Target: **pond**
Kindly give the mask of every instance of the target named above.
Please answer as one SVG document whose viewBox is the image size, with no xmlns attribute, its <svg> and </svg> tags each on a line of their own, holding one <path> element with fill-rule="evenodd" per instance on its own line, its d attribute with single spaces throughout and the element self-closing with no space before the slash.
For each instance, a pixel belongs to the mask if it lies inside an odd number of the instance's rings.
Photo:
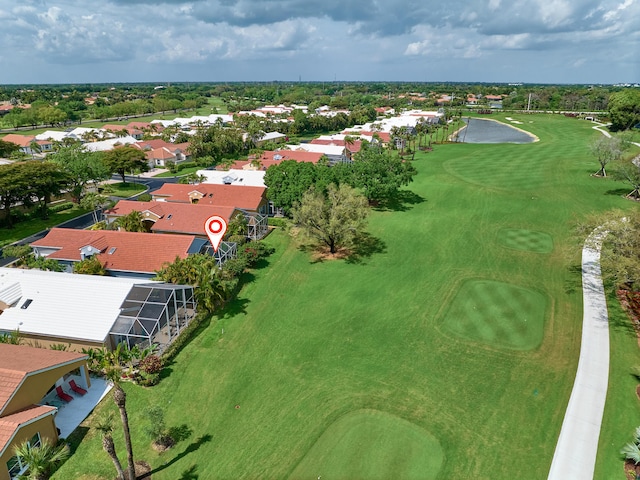
<svg viewBox="0 0 640 480">
<path fill-rule="evenodd" d="M 468 125 L 462 128 L 458 134 L 458 142 L 469 143 L 481 143 L 485 144 L 496 143 L 514 143 L 521 144 L 534 142 L 537 139 L 532 135 L 506 124 L 491 120 L 486 119 L 468 118 L 463 120 Z"/>
</svg>

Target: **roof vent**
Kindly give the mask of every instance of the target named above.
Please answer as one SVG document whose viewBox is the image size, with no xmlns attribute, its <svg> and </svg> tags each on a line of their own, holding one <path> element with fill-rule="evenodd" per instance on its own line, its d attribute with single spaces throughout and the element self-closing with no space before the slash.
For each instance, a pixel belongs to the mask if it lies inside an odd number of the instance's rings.
<svg viewBox="0 0 640 480">
<path fill-rule="evenodd" d="M 27 309 L 30 305 L 32 303 L 33 299 L 28 299 L 22 304 L 21 309 Z"/>
</svg>

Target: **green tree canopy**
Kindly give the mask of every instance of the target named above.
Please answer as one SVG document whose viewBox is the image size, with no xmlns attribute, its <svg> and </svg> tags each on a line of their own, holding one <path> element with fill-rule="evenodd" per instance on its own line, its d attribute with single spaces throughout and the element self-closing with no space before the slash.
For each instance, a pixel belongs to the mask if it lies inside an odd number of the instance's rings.
<svg viewBox="0 0 640 480">
<path fill-rule="evenodd" d="M 366 198 L 350 186 L 343 184 L 338 187 L 331 183 L 327 188 L 326 194 L 316 189 L 312 188 L 303 195 L 301 202 L 292 209 L 294 223 L 299 227 L 304 235 L 322 245 L 327 246 L 332 254 L 342 247 L 350 247 L 365 231 L 368 212 L 368 206 Z"/>
<path fill-rule="evenodd" d="M 300 201 L 303 195 L 311 186 L 315 186 L 317 190 L 321 191 L 325 189 L 327 185 L 333 181 L 333 173 L 327 165 L 316 165 L 306 162 L 298 162 L 294 160 L 284 160 L 280 164 L 271 166 L 266 170 L 264 181 L 268 188 L 267 193 L 268 198 L 278 207 L 284 209 L 285 212 L 289 212 L 295 203 Z"/>
<path fill-rule="evenodd" d="M 381 150 L 365 143 L 362 149 L 356 155 L 350 169 L 344 168 L 345 176 L 344 181 L 354 187 L 361 189 L 368 200 L 381 200 L 396 195 L 400 187 L 408 185 L 412 181 L 413 177 L 417 172 L 410 162 L 399 158 L 388 150 Z"/>
<path fill-rule="evenodd" d="M 123 183 L 126 183 L 125 172 L 143 171 L 147 171 L 149 167 L 147 161 L 145 152 L 134 147 L 128 146 L 121 146 L 113 149 L 104 153 L 103 158 L 104 164 L 110 173 L 116 173 L 120 175 Z"/>
<path fill-rule="evenodd" d="M 611 123 L 611 130 L 616 131 L 630 129 L 640 124 L 640 90 L 628 88 L 621 91 L 612 93 L 609 98 L 609 102 L 608 106 Z"/>
<path fill-rule="evenodd" d="M 110 172 L 99 153 L 87 151 L 82 145 L 77 144 L 63 147 L 56 153 L 48 157 L 49 160 L 60 166 L 61 169 L 69 174 L 71 181 L 70 185 L 73 198 L 78 204 L 82 199 L 87 185 L 92 184 L 96 187 L 99 182 L 108 179 Z"/>
</svg>

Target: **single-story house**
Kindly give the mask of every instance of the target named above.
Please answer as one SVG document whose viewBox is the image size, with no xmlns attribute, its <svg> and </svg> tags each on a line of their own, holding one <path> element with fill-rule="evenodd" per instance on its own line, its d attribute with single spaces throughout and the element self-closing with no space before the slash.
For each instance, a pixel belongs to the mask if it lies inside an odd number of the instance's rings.
<svg viewBox="0 0 640 480">
<path fill-rule="evenodd" d="M 165 167 L 169 161 L 178 164 L 187 162 L 191 160 L 191 156 L 188 151 L 189 143 L 174 144 L 160 139 L 152 139 L 154 140 L 141 141 L 131 145 L 145 151 L 151 168 L 158 167 Z"/>
<path fill-rule="evenodd" d="M 234 162 L 232 169 L 253 170 L 262 170 L 266 171 L 270 166 L 279 164 L 285 160 L 294 160 L 298 162 L 305 162 L 317 164 L 323 156 L 323 153 L 300 151 L 280 150 L 263 152 L 259 158 L 251 158 L 244 160 Z"/>
<path fill-rule="evenodd" d="M 195 185 L 165 183 L 161 188 L 151 193 L 152 200 L 163 202 L 172 202 L 233 207 L 249 212 L 265 214 L 267 210 L 266 188 L 247 186 L 239 187 L 231 185 L 203 183 Z"/>
<path fill-rule="evenodd" d="M 123 341 L 130 346 L 138 344 L 145 347 L 155 343 L 162 350 L 186 327 L 195 315 L 195 301 L 193 297 L 193 287 L 152 281 L 147 279 L 121 278 L 0 267 L 0 332 L 11 332 L 18 330 L 26 342 L 45 348 L 58 344 L 64 344 L 71 350 L 79 351 L 85 348 L 112 348 Z"/>
<path fill-rule="evenodd" d="M 86 363 L 88 356 L 80 353 L 0 343 L 0 480 L 12 480 L 17 478 L 28 469 L 14 453 L 14 447 L 27 442 L 32 446 L 37 446 L 46 439 L 55 445 L 58 439 L 58 429 L 55 419 L 59 409 L 49 401 L 50 392 L 55 392 L 56 387 L 60 388 L 72 399 L 68 382 L 73 380 L 77 388 L 86 393 L 91 386 Z"/>
<path fill-rule="evenodd" d="M 86 143 L 85 147 L 87 151 L 95 152 L 98 151 L 108 151 L 113 149 L 119 146 L 135 144 L 138 140 L 131 136 L 123 136 L 125 137 L 112 138 L 105 140 L 93 142 Z"/>
<path fill-rule="evenodd" d="M 192 235 L 154 234 L 108 230 L 97 230 L 99 231 L 52 228 L 45 237 L 31 243 L 35 256 L 53 259 L 66 266 L 68 272 L 71 272 L 74 264 L 88 258 L 95 256 L 111 276 L 122 277 L 151 278 L 167 263 L 171 263 L 177 258 L 186 259 L 190 254 L 199 253 L 208 242 Z"/>
<path fill-rule="evenodd" d="M 305 151 L 309 152 L 320 153 L 326 156 L 331 164 L 348 162 L 350 161 L 347 150 L 345 146 L 333 145 L 325 145 L 310 143 L 305 143 L 297 145 L 287 145 L 287 148 L 293 151 Z"/>
<path fill-rule="evenodd" d="M 221 217 L 228 223 L 237 215 L 241 213 L 247 220 L 248 225 L 247 232 L 247 237 L 255 240 L 264 237 L 268 231 L 267 220 L 266 216 L 253 212 L 248 212 L 233 206 L 225 206 L 213 205 L 204 203 L 199 204 L 159 201 L 142 202 L 136 201 L 122 200 L 105 212 L 106 221 L 110 224 L 116 220 L 119 216 L 123 216 L 135 211 L 141 212 L 145 223 L 151 233 L 162 233 L 188 235 L 194 235 L 199 238 L 208 238 L 204 225 L 206 220 L 215 214 Z M 226 261 L 216 251 L 216 258 L 222 262 Z"/>
<path fill-rule="evenodd" d="M 248 170 L 230 169 L 228 170 L 198 170 L 196 174 L 205 178 L 205 179 L 202 183 L 220 184 L 238 186 L 245 186 L 266 187 L 264 182 L 265 170 Z"/>
<path fill-rule="evenodd" d="M 31 155 L 38 153 L 40 153 L 31 148 L 34 142 L 37 144 L 41 152 L 48 152 L 53 150 L 53 141 L 46 139 L 38 140 L 34 135 L 22 135 L 10 133 L 6 135 L 2 138 L 3 141 L 13 143 L 20 147 L 20 151 L 26 154 Z"/>
</svg>

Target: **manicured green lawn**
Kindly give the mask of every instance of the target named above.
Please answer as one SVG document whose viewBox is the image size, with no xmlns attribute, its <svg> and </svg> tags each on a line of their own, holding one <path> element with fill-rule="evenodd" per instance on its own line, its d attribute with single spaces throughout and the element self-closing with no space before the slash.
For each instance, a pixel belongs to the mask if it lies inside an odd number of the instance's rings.
<svg viewBox="0 0 640 480">
<path fill-rule="evenodd" d="M 575 374 L 581 334 L 582 296 L 579 266 L 581 243 L 575 232 L 576 223 L 590 213 L 614 208 L 636 208 L 619 196 L 620 183 L 589 176 L 596 168 L 586 144 L 597 135 L 586 122 L 559 116 L 532 115 L 521 118 L 511 114 L 542 141 L 526 145 L 444 145 L 416 156 L 417 177 L 404 194 L 405 202 L 394 210 L 379 209 L 371 214 L 369 232 L 378 239 L 377 252 L 356 260 L 314 262 L 307 252 L 299 250 L 285 232 L 277 230 L 265 240 L 277 248 L 268 267 L 257 271 L 236 300 L 179 354 L 161 384 L 149 389 L 127 386 L 136 456 L 152 464 L 154 480 L 186 478 L 312 478 L 321 464 L 335 476 L 349 466 L 349 474 L 367 476 L 373 468 L 392 468 L 385 458 L 397 465 L 395 478 L 415 477 L 420 469 L 425 479 L 546 479 Z M 114 470 L 95 433 L 89 429 L 74 454 L 54 478 L 112 479 Z M 152 402 L 166 406 L 168 425 L 188 425 L 192 435 L 162 456 L 153 451 L 143 433 L 142 410 Z M 450 328 L 456 319 L 455 304 L 466 305 L 465 288 L 481 297 L 486 314 L 479 316 L 493 336 Z M 505 231 L 543 233 L 551 249 L 519 248 L 505 244 Z M 506 333 L 520 314 L 533 319 L 535 327 L 516 337 Z M 615 478 L 622 466 L 608 459 L 599 478 Z M 630 418 L 622 436 L 627 437 L 638 422 Z M 362 444 L 360 464 L 348 463 Z M 364 411 L 377 413 L 379 421 L 357 415 Z M 625 411 L 629 400 L 616 401 L 620 411 Z M 124 460 L 121 437 L 115 441 Z M 486 285 L 499 287 L 498 292 L 487 291 Z M 353 426 L 343 419 L 357 418 Z M 618 428 L 624 421 L 608 422 Z"/>
<path fill-rule="evenodd" d="M 146 186 L 137 183 L 129 182 L 125 183 L 119 182 L 117 183 L 110 184 L 110 188 L 113 189 L 107 195 L 119 197 L 127 198 L 138 193 L 146 191 Z"/>
<path fill-rule="evenodd" d="M 314 480 L 322 476 L 329 478 L 350 480 L 356 478 L 377 479 L 384 480 L 392 478 L 418 479 L 423 480 L 436 479 L 444 458 L 443 451 L 435 438 L 415 425 L 399 418 L 378 411 L 364 410 L 350 413 L 341 418 L 329 427 L 323 434 L 291 475 L 292 479 L 307 479 Z"/>
<path fill-rule="evenodd" d="M 13 228 L 0 228 L 0 247 L 10 244 L 36 233 L 59 224 L 88 212 L 88 210 L 76 206 L 71 209 L 55 213 L 50 213 L 48 220 L 43 220 L 38 218 L 23 221 L 15 224 Z"/>
</svg>

